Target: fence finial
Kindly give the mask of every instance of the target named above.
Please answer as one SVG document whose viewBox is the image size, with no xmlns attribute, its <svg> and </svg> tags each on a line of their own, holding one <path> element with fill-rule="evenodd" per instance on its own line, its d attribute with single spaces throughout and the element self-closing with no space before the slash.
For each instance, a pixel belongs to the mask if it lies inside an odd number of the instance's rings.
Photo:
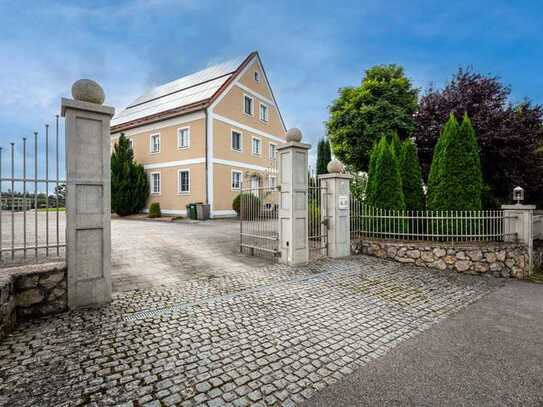
<svg viewBox="0 0 543 407">
<path fill-rule="evenodd" d="M 76 100 L 102 105 L 105 99 L 105 94 L 101 86 L 96 82 L 92 80 L 88 79 L 80 79 L 73 84 L 71 90 L 73 98 Z"/>
<path fill-rule="evenodd" d="M 339 160 L 335 159 L 332 159 L 327 165 L 327 169 L 328 173 L 340 173 L 344 170 L 344 166 Z"/>
<path fill-rule="evenodd" d="M 302 133 L 300 129 L 296 128 L 291 128 L 287 131 L 286 138 L 287 142 L 301 142 L 302 138 Z"/>
</svg>

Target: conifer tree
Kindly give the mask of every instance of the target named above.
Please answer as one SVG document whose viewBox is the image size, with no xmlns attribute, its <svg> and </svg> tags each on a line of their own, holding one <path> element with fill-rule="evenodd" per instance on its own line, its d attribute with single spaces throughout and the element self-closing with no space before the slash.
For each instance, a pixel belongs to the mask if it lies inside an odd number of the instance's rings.
<svg viewBox="0 0 543 407">
<path fill-rule="evenodd" d="M 111 158 L 111 210 L 120 216 L 124 216 L 140 212 L 144 207 L 149 194 L 149 183 L 142 165 L 138 164 L 134 161 L 133 152 L 128 139 L 122 133 L 118 141 L 115 145 Z"/>
<path fill-rule="evenodd" d="M 438 140 L 434 149 L 433 156 L 428 181 L 427 205 L 429 210 L 444 210 L 443 205 L 443 197 L 440 195 L 442 191 L 441 187 L 442 177 L 442 168 L 443 168 L 446 146 L 453 134 L 457 133 L 459 129 L 459 126 L 454 114 L 451 113 L 441 132 Z"/>
<path fill-rule="evenodd" d="M 479 150 L 474 130 L 469 117 L 465 114 L 460 127 L 452 114 L 438 142 L 432 164 L 429 182 L 429 194 L 428 205 L 431 210 L 480 210 L 482 206 L 483 183 Z"/>
<path fill-rule="evenodd" d="M 420 165 L 415 144 L 411 139 L 407 139 L 401 144 L 400 161 L 400 171 L 402 179 L 402 186 L 405 202 L 406 209 L 411 210 L 424 210 L 424 195 L 423 191 Z"/>
<path fill-rule="evenodd" d="M 328 163 L 331 161 L 331 153 L 329 141 L 325 138 L 320 140 L 318 144 L 317 155 L 317 175 L 324 174 L 328 173 L 327 168 Z"/>
<path fill-rule="evenodd" d="M 371 190 L 369 191 L 368 200 L 369 204 L 378 208 L 387 209 L 401 210 L 405 209 L 405 203 L 403 194 L 401 177 L 398 159 L 393 151 L 393 147 L 388 143 L 386 137 L 382 137 L 377 146 L 375 153 L 374 162 L 372 170 L 373 174 L 368 174 L 372 181 Z"/>
<path fill-rule="evenodd" d="M 389 142 L 392 148 L 392 150 L 396 155 L 396 156 L 399 161 L 401 150 L 401 142 L 397 131 L 393 130 L 391 133 Z"/>
</svg>

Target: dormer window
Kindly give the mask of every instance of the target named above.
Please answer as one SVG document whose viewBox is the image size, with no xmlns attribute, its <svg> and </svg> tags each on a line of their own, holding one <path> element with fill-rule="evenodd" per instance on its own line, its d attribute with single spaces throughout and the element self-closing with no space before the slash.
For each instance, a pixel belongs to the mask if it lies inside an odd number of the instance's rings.
<svg viewBox="0 0 543 407">
<path fill-rule="evenodd" d="M 254 79 L 256 82 L 260 82 L 260 76 L 258 71 L 255 71 L 254 74 Z"/>
</svg>

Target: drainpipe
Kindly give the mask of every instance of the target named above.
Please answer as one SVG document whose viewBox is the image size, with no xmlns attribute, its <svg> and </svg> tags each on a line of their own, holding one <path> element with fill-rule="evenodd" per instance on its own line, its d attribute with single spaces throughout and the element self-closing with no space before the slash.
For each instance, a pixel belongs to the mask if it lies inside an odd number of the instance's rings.
<svg viewBox="0 0 543 407">
<path fill-rule="evenodd" d="M 205 167 L 205 203 L 209 205 L 208 188 L 208 170 L 209 172 L 208 163 L 208 122 L 209 118 L 207 109 L 204 110 L 205 114 Z"/>
</svg>

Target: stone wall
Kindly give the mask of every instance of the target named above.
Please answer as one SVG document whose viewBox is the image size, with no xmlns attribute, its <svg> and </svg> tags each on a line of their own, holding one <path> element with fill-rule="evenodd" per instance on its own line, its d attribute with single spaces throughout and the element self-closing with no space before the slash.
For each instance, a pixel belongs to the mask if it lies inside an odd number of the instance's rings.
<svg viewBox="0 0 543 407">
<path fill-rule="evenodd" d="M 13 328 L 17 320 L 22 320 L 61 312 L 67 309 L 66 268 L 65 263 L 50 263 L 42 264 L 0 269 L 0 339 L 8 334 Z"/>
<path fill-rule="evenodd" d="M 376 240 L 359 240 L 351 242 L 352 254 L 364 254 L 384 258 L 388 258 L 403 263 L 408 263 L 423 267 L 467 273 L 478 274 L 487 273 L 499 277 L 511 277 L 519 279 L 524 279 L 528 277 L 528 251 L 525 246 L 516 244 L 491 242 L 486 243 L 452 244 L 433 242 L 407 242 Z"/>
<path fill-rule="evenodd" d="M 543 272 L 543 240 L 536 240 L 534 241 L 533 250 L 533 254 L 534 270 L 538 271 L 539 272 Z"/>
<path fill-rule="evenodd" d="M 0 339 L 6 336 L 14 328 L 16 320 L 16 315 L 15 306 L 16 302 L 14 292 L 14 287 L 12 278 L 8 275 L 3 275 L 0 271 Z"/>
</svg>

